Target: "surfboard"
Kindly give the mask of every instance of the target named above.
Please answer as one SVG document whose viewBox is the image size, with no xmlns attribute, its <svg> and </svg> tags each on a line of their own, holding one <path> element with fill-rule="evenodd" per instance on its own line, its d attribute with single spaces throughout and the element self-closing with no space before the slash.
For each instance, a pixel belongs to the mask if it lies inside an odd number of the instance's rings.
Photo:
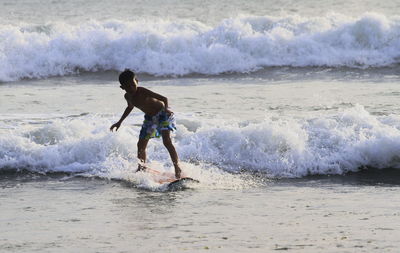
<svg viewBox="0 0 400 253">
<path fill-rule="evenodd" d="M 199 181 L 190 177 L 188 177 L 182 173 L 181 178 L 177 179 L 176 178 L 174 173 L 168 172 L 161 172 L 161 171 L 145 166 L 147 167 L 142 167 L 144 168 L 139 171 L 142 171 L 150 175 L 152 179 L 156 182 L 160 184 L 168 184 L 168 188 L 172 188 L 181 187 L 186 183 L 199 183 Z"/>
<path fill-rule="evenodd" d="M 199 181 L 195 179 L 188 177 L 184 177 L 186 178 L 181 178 L 167 184 L 168 189 L 173 191 L 180 190 L 187 188 L 192 183 L 199 183 Z"/>
</svg>

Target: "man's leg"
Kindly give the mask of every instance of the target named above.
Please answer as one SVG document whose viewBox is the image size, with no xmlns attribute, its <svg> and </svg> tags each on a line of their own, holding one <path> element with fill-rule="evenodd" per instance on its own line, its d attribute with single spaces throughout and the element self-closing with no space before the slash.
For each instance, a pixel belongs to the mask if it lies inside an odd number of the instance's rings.
<svg viewBox="0 0 400 253">
<path fill-rule="evenodd" d="M 146 148 L 149 140 L 147 139 L 145 139 L 139 138 L 139 140 L 137 144 L 137 156 L 139 160 L 138 168 L 137 171 L 144 170 L 145 168 L 144 163 L 145 165 L 146 159 Z"/>
<path fill-rule="evenodd" d="M 162 132 L 161 130 L 163 142 L 164 145 L 167 149 L 170 155 L 172 161 L 175 168 L 175 174 L 176 178 L 180 178 L 181 174 L 181 170 L 179 166 L 179 162 L 177 153 L 171 139 L 170 134 L 170 130 L 163 130 Z"/>
</svg>

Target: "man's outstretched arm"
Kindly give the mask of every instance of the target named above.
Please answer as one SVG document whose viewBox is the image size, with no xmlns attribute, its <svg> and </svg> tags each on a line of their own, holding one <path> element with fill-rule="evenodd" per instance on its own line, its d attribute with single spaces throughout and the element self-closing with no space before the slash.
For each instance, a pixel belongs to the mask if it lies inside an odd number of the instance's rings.
<svg viewBox="0 0 400 253">
<path fill-rule="evenodd" d="M 121 119 L 118 122 L 114 124 L 110 127 L 110 131 L 113 131 L 114 128 L 116 128 L 116 132 L 118 130 L 120 126 L 123 121 L 130 113 L 133 109 L 133 106 L 128 105 L 128 106 L 125 110 L 122 116 L 121 115 Z"/>
</svg>

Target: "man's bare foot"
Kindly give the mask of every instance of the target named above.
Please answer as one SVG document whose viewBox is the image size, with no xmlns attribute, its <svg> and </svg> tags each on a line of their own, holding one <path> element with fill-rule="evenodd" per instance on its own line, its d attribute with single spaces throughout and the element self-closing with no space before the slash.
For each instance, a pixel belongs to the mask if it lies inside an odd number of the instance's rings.
<svg viewBox="0 0 400 253">
<path fill-rule="evenodd" d="M 143 171 L 144 171 L 148 168 L 146 166 L 139 163 L 138 166 L 137 170 L 136 171 L 136 172 Z"/>
</svg>

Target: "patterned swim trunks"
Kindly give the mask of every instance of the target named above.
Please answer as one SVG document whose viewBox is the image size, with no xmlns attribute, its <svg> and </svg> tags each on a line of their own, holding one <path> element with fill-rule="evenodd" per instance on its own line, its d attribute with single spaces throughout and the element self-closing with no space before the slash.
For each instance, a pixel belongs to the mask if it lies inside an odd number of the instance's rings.
<svg viewBox="0 0 400 253">
<path fill-rule="evenodd" d="M 145 119 L 142 126 L 139 137 L 141 139 L 159 138 L 161 136 L 161 132 L 164 130 L 168 130 L 172 131 L 176 130 L 175 121 L 173 114 L 169 115 L 164 111 L 166 110 L 162 110 L 154 116 L 150 116 L 146 114 L 144 117 Z"/>
</svg>

